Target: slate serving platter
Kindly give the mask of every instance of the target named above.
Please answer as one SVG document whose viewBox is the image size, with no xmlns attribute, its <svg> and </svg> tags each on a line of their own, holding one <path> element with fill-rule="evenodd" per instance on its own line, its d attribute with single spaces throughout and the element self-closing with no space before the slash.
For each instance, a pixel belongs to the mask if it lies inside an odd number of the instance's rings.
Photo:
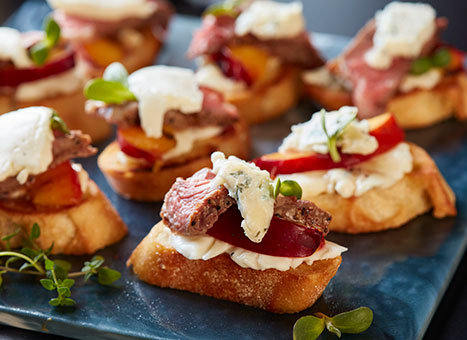
<svg viewBox="0 0 467 340">
<path fill-rule="evenodd" d="M 331 315 L 363 305 L 368 306 L 374 311 L 374 323 L 365 333 L 357 335 L 344 335 L 342 339 L 421 339 L 442 296 L 464 252 L 467 241 L 467 125 L 452 120 L 433 127 L 407 134 L 408 139 L 427 149 L 456 193 L 459 216 L 438 221 L 428 214 L 421 216 L 400 229 L 374 234 L 353 236 L 333 233 L 327 238 L 350 248 L 343 256 L 342 266 L 321 297 L 312 308 L 296 315 L 276 315 L 252 308 L 189 293 L 150 286 L 139 281 L 124 264 L 133 249 L 159 219 L 160 204 L 126 201 L 113 193 L 96 165 L 96 157 L 84 160 L 82 164 L 111 200 L 129 227 L 129 235 L 121 242 L 98 252 L 106 258 L 111 266 L 122 272 L 123 278 L 111 288 L 79 283 L 73 288 L 73 297 L 77 302 L 76 308 L 52 308 L 47 303 L 53 294 L 44 290 L 37 281 L 28 277 L 8 275 L 0 292 L 0 323 L 31 330 L 83 339 L 291 339 L 293 323 L 300 317 L 320 311 Z M 302 103 L 282 118 L 252 128 L 253 145 L 252 157 L 276 150 L 282 138 L 288 134 L 290 125 L 307 120 L 316 109 L 310 103 Z M 184 59 L 184 54 L 194 28 L 199 27 L 199 19 L 177 16 L 172 24 L 168 41 L 157 63 L 190 67 L 195 65 Z M 43 3 L 31 1 L 24 4 L 6 24 L 24 30 L 37 28 L 49 10 Z M 327 58 L 337 55 L 348 42 L 348 38 L 324 34 L 314 34 L 315 43 Z M 65 257 L 79 270 L 81 263 L 90 257 Z M 325 334 L 320 339 L 336 339 L 333 335 Z M 104 145 L 97 145 L 101 151 Z"/>
</svg>

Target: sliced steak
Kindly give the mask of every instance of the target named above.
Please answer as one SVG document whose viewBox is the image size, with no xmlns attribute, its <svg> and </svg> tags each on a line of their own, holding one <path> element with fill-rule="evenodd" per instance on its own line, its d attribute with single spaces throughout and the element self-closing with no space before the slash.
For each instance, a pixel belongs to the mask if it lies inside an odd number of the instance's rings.
<svg viewBox="0 0 467 340">
<path fill-rule="evenodd" d="M 139 125 L 140 122 L 138 112 L 138 102 L 133 101 L 120 104 L 108 104 L 98 101 L 91 100 L 87 100 L 85 105 L 85 109 L 86 113 L 94 116 L 98 116 L 103 118 L 112 124 L 118 125 L 119 127 L 124 128 L 135 125 Z"/>
</svg>

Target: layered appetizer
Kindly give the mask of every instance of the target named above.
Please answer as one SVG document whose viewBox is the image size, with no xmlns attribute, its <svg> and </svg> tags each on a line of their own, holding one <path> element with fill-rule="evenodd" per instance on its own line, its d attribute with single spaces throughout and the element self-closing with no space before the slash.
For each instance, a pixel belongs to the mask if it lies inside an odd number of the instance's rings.
<svg viewBox="0 0 467 340">
<path fill-rule="evenodd" d="M 250 123 L 257 123 L 274 118 L 282 114 L 296 103 L 299 93 L 299 70 L 315 68 L 325 63 L 312 45 L 305 24 L 301 2 L 282 3 L 264 0 L 254 1 L 239 1 L 227 0 L 226 2 L 210 7 L 205 14 L 201 28 L 195 33 L 188 51 L 188 57 L 200 57 L 200 66 L 197 72 L 197 80 L 204 86 L 212 88 L 222 93 L 227 101 L 235 105 L 241 115 Z"/>
<path fill-rule="evenodd" d="M 429 155 L 421 148 L 404 140 L 404 133 L 398 125 L 394 116 L 388 113 L 366 120 L 357 119 L 358 111 L 357 107 L 342 107 L 338 111 L 314 113 L 310 121 L 293 126 L 291 134 L 285 138 L 278 152 L 260 157 L 254 161 L 261 168 L 269 171 L 281 180 L 295 180 L 302 186 L 304 198 L 313 202 L 331 213 L 333 219 L 330 226 L 330 230 L 350 233 L 373 232 L 401 226 L 415 217 L 432 209 L 434 217 L 439 218 L 456 215 L 455 196 Z"/>
<path fill-rule="evenodd" d="M 428 126 L 453 116 L 462 120 L 467 118 L 467 77 L 464 69 L 465 54 L 457 49 L 442 42 L 440 38 L 441 33 L 447 25 L 446 18 L 436 18 L 436 12 L 429 4 L 413 3 L 391 2 L 363 27 L 344 52 L 337 58 L 328 62 L 325 67 L 307 72 L 303 76 L 306 91 L 310 97 L 331 111 L 345 105 L 353 105 L 359 108 L 359 118 L 369 118 L 385 112 L 392 112 L 401 128 L 419 128 Z"/>
<path fill-rule="evenodd" d="M 92 156 L 96 151 L 90 144 L 90 137 L 78 131 L 69 131 L 64 123 L 54 110 L 44 107 L 31 107 L 7 113 L 0 116 L 0 135 L 2 139 L 0 146 L 0 237 L 14 233 L 18 227 L 24 231 L 9 241 L 12 247 L 20 247 L 23 235 L 29 235 L 34 224 L 39 223 L 41 230 L 40 237 L 35 241 L 43 249 L 48 249 L 53 245 L 52 253 L 79 255 L 92 253 L 101 248 L 118 241 L 127 233 L 127 228 L 111 204 L 80 164 L 71 162 L 72 158 Z M 6 245 L 0 241 L 0 248 Z"/>
<path fill-rule="evenodd" d="M 300 188 L 296 182 L 279 183 L 275 186 L 268 172 L 233 156 L 227 158 L 219 151 L 212 154 L 213 167 L 202 169 L 188 179 L 178 178 L 166 196 L 161 212 L 162 221 L 156 224 L 134 251 L 127 263 L 140 279 L 154 285 L 184 290 L 261 308 L 276 313 L 294 313 L 310 307 L 320 295 L 336 272 L 341 262 L 341 253 L 347 249 L 325 240 L 331 216 L 309 201 L 300 200 Z"/>
<path fill-rule="evenodd" d="M 53 16 L 62 27 L 64 38 L 73 43 L 77 50 L 80 62 L 88 75 L 95 76 L 101 76 L 105 68 L 113 62 L 120 62 L 125 65 L 128 70 L 133 71 L 152 64 L 160 49 L 164 40 L 169 21 L 173 13 L 173 8 L 167 0 L 48 0 L 49 5 L 54 9 Z"/>
<path fill-rule="evenodd" d="M 141 69 L 128 76 L 122 64 L 113 64 L 105 71 L 103 79 L 96 79 L 88 83 L 85 91 L 88 98 L 86 109 L 88 113 L 103 117 L 117 126 L 117 140 L 110 144 L 101 154 L 98 159 L 98 165 L 115 191 L 124 197 L 137 200 L 156 201 L 162 199 L 177 177 L 189 177 L 198 170 L 210 165 L 210 154 L 217 149 L 227 154 L 247 158 L 249 149 L 249 135 L 247 125 L 239 118 L 235 107 L 224 102 L 221 93 L 199 86 L 192 70 L 165 66 L 153 66 Z"/>
</svg>

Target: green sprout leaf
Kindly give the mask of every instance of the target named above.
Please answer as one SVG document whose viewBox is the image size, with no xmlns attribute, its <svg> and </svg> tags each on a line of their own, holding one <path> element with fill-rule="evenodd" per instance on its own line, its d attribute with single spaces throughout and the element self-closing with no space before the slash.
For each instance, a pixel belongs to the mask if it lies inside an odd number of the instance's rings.
<svg viewBox="0 0 467 340">
<path fill-rule="evenodd" d="M 337 145 L 337 141 L 342 135 L 346 128 L 355 120 L 357 116 L 356 112 L 353 114 L 348 116 L 347 119 L 337 121 L 336 124 L 337 125 L 333 134 L 329 134 L 327 129 L 326 124 L 325 110 L 324 109 L 320 111 L 321 117 L 322 128 L 327 138 L 327 144 L 330 156 L 333 162 L 337 163 L 341 161 L 341 157 L 338 150 Z"/>
<path fill-rule="evenodd" d="M 292 180 L 285 180 L 280 184 L 280 188 L 279 190 L 282 195 L 287 196 L 294 196 L 298 199 L 301 199 L 302 195 L 302 189 L 301 187 L 296 181 Z"/>
<path fill-rule="evenodd" d="M 223 2 L 211 5 L 203 12 L 202 16 L 212 15 L 217 17 L 224 16 L 230 16 L 235 18 L 236 17 L 240 14 L 240 5 L 246 1 L 244 0 L 227 0 Z"/>
<path fill-rule="evenodd" d="M 32 60 L 38 67 L 44 64 L 52 48 L 58 43 L 60 36 L 60 28 L 58 24 L 49 16 L 44 23 L 45 38 L 35 44 L 29 49 L 29 53 Z"/>
<path fill-rule="evenodd" d="M 281 182 L 280 178 L 277 178 L 274 191 L 273 194 L 274 194 L 273 197 L 276 198 L 280 192 Z"/>
<path fill-rule="evenodd" d="M 128 87 L 128 73 L 126 69 L 121 63 L 117 62 L 113 62 L 106 68 L 103 74 L 103 79 L 109 81 L 122 83 L 125 87 Z"/>
<path fill-rule="evenodd" d="M 309 316 L 301 317 L 295 324 L 293 328 L 293 340 L 314 340 L 318 338 L 325 328 L 325 324 L 324 319 L 313 316 Z"/>
<path fill-rule="evenodd" d="M 411 66 L 410 73 L 414 74 L 415 75 L 420 75 L 430 70 L 433 66 L 432 60 L 430 58 L 426 57 L 422 57 L 414 61 Z"/>
<path fill-rule="evenodd" d="M 119 82 L 115 81 L 110 81 L 99 78 L 88 81 L 85 87 L 84 92 L 85 96 L 89 99 L 101 101 L 107 103 L 113 103 L 118 104 L 122 103 L 126 101 L 135 101 L 137 100 L 134 94 L 123 84 Z"/>
<path fill-rule="evenodd" d="M 6 250 L 10 250 L 11 248 L 10 240 L 14 237 L 18 235 L 21 231 L 21 228 L 17 228 L 13 233 L 6 235 L 1 238 L 2 241 L 5 242 L 5 246 Z"/>
<path fill-rule="evenodd" d="M 51 121 L 51 129 L 59 131 L 65 134 L 69 134 L 70 132 L 66 124 L 58 114 L 54 111 L 52 114 Z"/>
<path fill-rule="evenodd" d="M 55 290 L 56 287 L 53 281 L 49 279 L 41 279 L 40 282 L 42 286 L 46 289 L 50 291 Z"/>
<path fill-rule="evenodd" d="M 439 67 L 442 68 L 447 66 L 450 65 L 452 57 L 450 52 L 448 48 L 442 47 L 437 50 L 432 57 L 432 63 L 435 67 Z"/>
<path fill-rule="evenodd" d="M 102 285 L 109 285 L 115 282 L 116 281 L 121 277 L 121 273 L 115 270 L 111 269 L 107 267 L 103 267 L 98 270 L 98 283 Z"/>
<path fill-rule="evenodd" d="M 373 319 L 373 313 L 371 309 L 367 307 L 359 307 L 357 309 L 339 314 L 331 318 L 333 325 L 337 328 L 343 333 L 355 334 L 363 332 L 369 328 L 372 323 Z"/>
<path fill-rule="evenodd" d="M 34 223 L 32 229 L 31 228 L 30 239 L 31 241 L 34 240 L 38 239 L 40 236 L 40 228 L 38 224 L 36 223 Z"/>
</svg>

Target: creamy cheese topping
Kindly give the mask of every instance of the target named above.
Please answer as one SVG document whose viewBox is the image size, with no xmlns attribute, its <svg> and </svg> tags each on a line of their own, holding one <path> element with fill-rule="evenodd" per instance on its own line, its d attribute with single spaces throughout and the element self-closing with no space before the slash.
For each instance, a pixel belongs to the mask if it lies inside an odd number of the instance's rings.
<svg viewBox="0 0 467 340">
<path fill-rule="evenodd" d="M 0 138 L 2 139 L 0 143 L 0 182 L 11 176 L 16 176 L 17 181 L 21 184 L 25 183 L 29 175 L 34 175 L 39 174 L 47 170 L 53 159 L 52 146 L 54 136 L 51 127 L 51 119 L 53 110 L 45 107 L 31 107 L 0 115 Z"/>
<path fill-rule="evenodd" d="M 56 96 L 62 94 L 68 94 L 78 90 L 83 86 L 83 79 L 77 69 L 73 69 L 56 75 L 33 81 L 19 84 L 15 92 L 15 96 L 17 100 L 24 101 L 29 101 Z"/>
<path fill-rule="evenodd" d="M 209 63 L 200 67 L 196 73 L 196 78 L 199 85 L 214 89 L 218 91 L 223 93 L 234 92 L 238 92 L 242 91 L 246 89 L 246 84 L 240 81 L 236 81 L 226 77 L 222 72 L 219 67 L 213 64 Z"/>
<path fill-rule="evenodd" d="M 301 186 L 303 190 L 303 196 L 310 200 L 314 197 L 324 193 L 332 194 L 336 193 L 345 198 L 360 196 L 374 188 L 387 188 L 393 185 L 398 181 L 406 174 L 411 172 L 413 167 L 413 160 L 409 145 L 405 143 L 401 143 L 389 151 L 357 165 L 350 170 L 341 168 L 324 171 L 313 171 L 277 176 L 283 179 L 289 179 L 297 181 Z"/>
<path fill-rule="evenodd" d="M 324 66 L 310 70 L 305 71 L 302 75 L 302 79 L 304 83 L 338 90 L 343 89 L 351 89 L 351 84 L 349 84 L 343 79 L 333 74 L 329 70 L 326 66 Z"/>
<path fill-rule="evenodd" d="M 329 241 L 325 241 L 324 245 L 309 257 L 287 257 L 271 256 L 262 254 L 236 247 L 207 235 L 195 236 L 185 236 L 173 233 L 170 229 L 161 222 L 157 227 L 159 229 L 155 241 L 165 247 L 172 248 L 190 260 L 208 260 L 226 252 L 233 261 L 243 268 L 250 268 L 256 270 L 261 270 L 274 269 L 284 271 L 297 267 L 303 263 L 310 265 L 315 261 L 328 259 L 337 257 L 348 249 Z"/>
<path fill-rule="evenodd" d="M 203 94 L 200 90 L 197 84 L 194 72 L 192 70 L 175 67 L 165 66 L 149 66 L 141 69 L 131 74 L 128 79 L 130 91 L 134 93 L 138 100 L 139 116 L 141 122 L 141 126 L 147 136 L 157 138 L 162 137 L 162 131 L 164 115 L 168 110 L 179 110 L 187 115 L 201 111 L 203 100 Z"/>
<path fill-rule="evenodd" d="M 255 1 L 245 10 L 244 10 L 235 21 L 235 34 L 241 36 L 251 34 L 260 39 L 271 39 L 290 38 L 296 36 L 305 30 L 305 21 L 303 15 L 302 2 L 282 3 L 264 0 Z"/>
<path fill-rule="evenodd" d="M 16 68 L 27 68 L 35 65 L 30 58 L 21 38 L 21 33 L 17 30 L 12 28 L 4 27 L 0 27 L 0 60 L 10 61 L 14 64 Z"/>
<path fill-rule="evenodd" d="M 377 12 L 375 17 L 376 29 L 373 39 L 373 47 L 365 54 L 365 59 L 369 66 L 380 69 L 385 69 L 390 67 L 394 57 L 399 57 L 414 58 L 419 56 L 425 43 L 434 35 L 436 28 L 436 12 L 429 4 L 417 3 L 406 3 L 395 1 L 389 4 L 382 10 Z"/>
<path fill-rule="evenodd" d="M 292 132 L 284 140 L 282 144 L 279 148 L 279 152 L 302 151 L 311 151 L 323 154 L 327 154 L 329 150 L 327 143 L 328 139 L 322 125 L 322 113 L 315 113 L 312 117 L 310 121 L 296 125 L 291 127 Z M 341 153 L 352 154 L 360 154 L 364 155 L 373 153 L 378 147 L 378 143 L 375 137 L 369 135 L 369 125 L 367 120 L 353 120 L 341 133 L 337 141 L 337 146 L 341 148 Z M 343 106 L 337 111 L 325 112 L 325 124 L 327 132 L 331 136 L 342 126 L 342 122 L 347 121 L 357 114 L 358 110 L 356 107 Z"/>
<path fill-rule="evenodd" d="M 404 93 L 406 93 L 416 89 L 430 90 L 434 88 L 441 80 L 443 75 L 441 69 L 434 68 L 420 75 L 414 75 L 410 74 L 405 77 L 399 86 L 399 90 Z"/>
<path fill-rule="evenodd" d="M 157 8 L 157 2 L 145 0 L 47 0 L 51 7 L 55 9 L 59 9 L 68 14 L 89 19 L 108 21 L 116 21 L 127 18 L 146 18 L 153 14 Z"/>
<path fill-rule="evenodd" d="M 228 160 L 222 152 L 216 152 L 211 155 L 211 160 L 213 164 L 213 172 L 217 175 L 211 183 L 215 186 L 223 185 L 229 191 L 229 195 L 236 200 L 238 208 L 243 218 L 241 226 L 244 230 L 246 236 L 252 241 L 257 243 L 261 242 L 269 227 L 273 215 L 274 207 L 274 199 L 271 194 L 272 186 L 272 181 L 268 172 L 260 169 L 255 165 L 244 161 L 234 156 L 229 156 Z"/>
</svg>

